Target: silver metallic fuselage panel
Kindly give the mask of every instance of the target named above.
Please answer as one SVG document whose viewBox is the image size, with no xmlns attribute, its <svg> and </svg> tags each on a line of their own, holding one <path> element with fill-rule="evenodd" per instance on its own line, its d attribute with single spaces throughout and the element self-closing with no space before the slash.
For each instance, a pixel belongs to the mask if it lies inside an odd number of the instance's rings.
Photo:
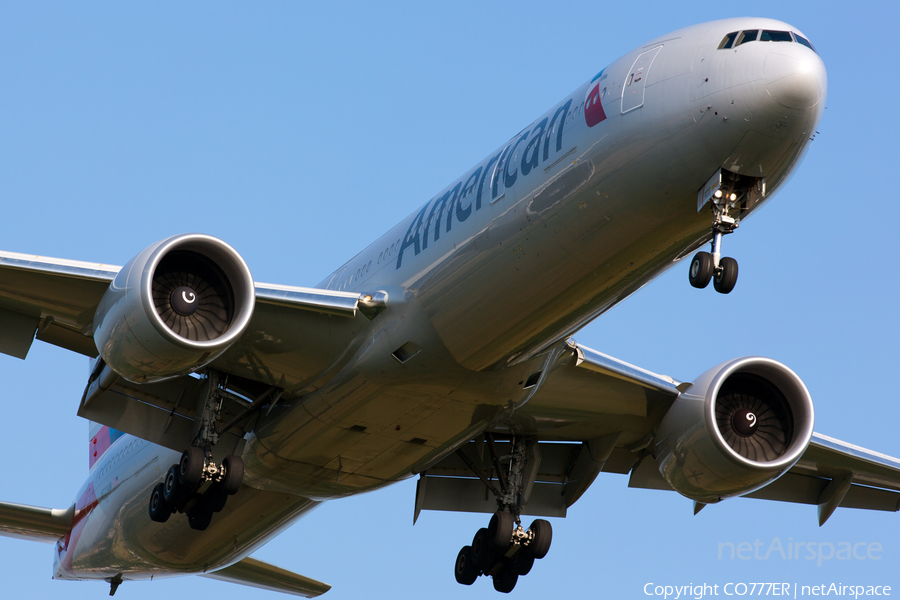
<svg viewBox="0 0 900 600">
<path fill-rule="evenodd" d="M 718 168 L 766 179 L 768 200 L 782 185 L 802 158 L 823 111 L 826 88 L 825 68 L 816 53 L 799 44 L 754 42 L 729 50 L 716 49 L 724 34 L 743 29 L 798 30 L 782 22 L 764 19 L 730 19 L 682 29 L 629 52 L 564 99 L 335 272 L 313 290 L 257 284 L 257 322 L 214 367 L 288 390 L 283 399 L 257 426 L 244 451 L 247 484 L 201 537 L 192 534 L 183 518 L 160 525 L 146 519 L 146 498 L 178 455 L 147 443 L 137 472 L 114 485 L 93 475 L 78 501 L 95 507 L 79 522 L 55 573 L 61 577 L 105 577 L 111 570 L 136 579 L 159 570 L 187 573 L 240 560 L 320 500 L 371 490 L 419 472 L 447 456 L 473 435 L 511 417 L 532 398 L 548 372 L 573 352 L 565 339 L 711 238 L 711 215 L 697 209 L 697 192 Z M 334 349 L 303 346 L 304 321 L 293 324 L 262 307 L 292 304 L 333 315 Z M 600 373 L 642 380 L 651 398 L 676 396 L 678 383 L 582 348 L 581 360 Z M 382 292 L 390 299 L 382 312 L 363 317 L 358 299 Z M 328 359 L 344 339 L 352 339 L 338 360 Z M 636 444 L 646 432 L 636 430 L 619 444 Z M 540 381 L 532 390 L 522 386 L 534 376 Z M 762 202 L 746 207 L 743 217 Z"/>
</svg>

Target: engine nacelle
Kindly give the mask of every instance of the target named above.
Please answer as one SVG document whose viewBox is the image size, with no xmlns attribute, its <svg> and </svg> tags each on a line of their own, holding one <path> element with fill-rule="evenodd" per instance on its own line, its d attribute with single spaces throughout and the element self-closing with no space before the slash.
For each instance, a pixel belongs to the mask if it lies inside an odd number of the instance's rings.
<svg viewBox="0 0 900 600">
<path fill-rule="evenodd" d="M 213 237 L 200 234 L 184 234 L 168 238 L 148 247 L 124 266 L 103 296 L 94 316 L 94 340 L 101 357 L 116 374 L 134 383 L 148 383 L 187 374 L 213 361 L 243 334 L 252 316 L 255 303 L 255 288 L 249 269 L 239 254 L 227 244 Z"/>
<path fill-rule="evenodd" d="M 689 498 L 704 503 L 713 503 L 726 498 L 746 494 L 762 487 L 779 477 L 794 465 L 806 449 L 812 437 L 814 421 L 813 405 L 807 388 L 795 373 L 779 362 L 762 357 L 745 357 L 724 363 L 706 372 L 685 392 L 678 397 L 662 421 L 654 442 L 656 459 L 661 474 L 676 491 Z"/>
</svg>

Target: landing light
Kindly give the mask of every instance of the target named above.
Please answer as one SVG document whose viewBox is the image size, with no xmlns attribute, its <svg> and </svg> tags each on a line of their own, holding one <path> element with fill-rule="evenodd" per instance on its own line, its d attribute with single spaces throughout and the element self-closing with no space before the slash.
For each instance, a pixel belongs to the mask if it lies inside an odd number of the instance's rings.
<svg viewBox="0 0 900 600">
<path fill-rule="evenodd" d="M 737 199 L 737 195 L 734 193 L 732 193 L 729 198 L 732 202 L 736 200 Z"/>
<path fill-rule="evenodd" d="M 372 301 L 373 297 L 370 295 L 366 295 L 362 297 L 362 302 L 364 303 L 368 303 Z"/>
<path fill-rule="evenodd" d="M 724 193 L 720 190 L 716 190 L 715 194 L 713 195 L 717 198 L 722 198 L 723 194 Z"/>
</svg>

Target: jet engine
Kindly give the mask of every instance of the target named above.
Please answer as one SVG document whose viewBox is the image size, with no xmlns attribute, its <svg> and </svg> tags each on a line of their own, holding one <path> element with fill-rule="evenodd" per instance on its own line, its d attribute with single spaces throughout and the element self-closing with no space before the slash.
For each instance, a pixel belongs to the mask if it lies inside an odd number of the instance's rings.
<svg viewBox="0 0 900 600">
<path fill-rule="evenodd" d="M 790 469 L 806 450 L 813 434 L 814 414 L 811 398 L 804 384 L 795 373 L 779 362 L 762 357 L 745 357 L 724 363 L 702 374 L 692 386 L 678 397 L 660 424 L 654 443 L 656 460 L 661 474 L 674 489 L 686 497 L 704 503 L 713 503 L 728 497 L 743 495 L 765 486 Z"/>
<path fill-rule="evenodd" d="M 230 246 L 214 237 L 198 234 L 182 234 L 155 243 L 133 258 L 118 274 L 102 298 L 94 317 L 94 340 L 101 357 L 115 374 L 135 383 L 148 383 L 187 374 L 213 361 L 243 334 L 252 316 L 255 303 L 255 288 L 249 269 L 239 254 Z"/>
</svg>

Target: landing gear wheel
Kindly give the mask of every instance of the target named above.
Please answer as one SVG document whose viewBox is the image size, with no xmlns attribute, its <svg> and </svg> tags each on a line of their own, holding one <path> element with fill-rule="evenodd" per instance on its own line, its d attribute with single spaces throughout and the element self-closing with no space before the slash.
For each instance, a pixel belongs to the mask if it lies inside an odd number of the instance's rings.
<svg viewBox="0 0 900 600">
<path fill-rule="evenodd" d="M 222 465 L 225 471 L 224 479 L 221 482 L 222 488 L 227 495 L 234 495 L 239 491 L 242 483 L 244 472 L 244 464 L 242 458 L 233 455 L 229 455 L 224 458 Z"/>
<path fill-rule="evenodd" d="M 497 573 L 493 575 L 493 585 L 495 590 L 502 593 L 508 593 L 513 590 L 517 582 L 519 575 L 513 566 L 505 566 Z"/>
<path fill-rule="evenodd" d="M 158 483 L 152 490 L 149 503 L 149 514 L 152 521 L 163 523 L 166 522 L 173 512 L 172 507 L 166 500 L 164 496 L 164 487 L 162 483 Z"/>
<path fill-rule="evenodd" d="M 455 565 L 455 577 L 457 582 L 463 585 L 472 585 L 479 575 L 480 570 L 475 564 L 472 555 L 472 546 L 464 546 L 460 551 L 457 557 Z"/>
<path fill-rule="evenodd" d="M 549 551 L 552 539 L 552 526 L 548 521 L 541 519 L 537 519 L 530 525 L 530 530 L 533 534 L 533 538 L 528 547 L 529 551 L 536 559 L 543 559 Z"/>
<path fill-rule="evenodd" d="M 187 489 L 192 489 L 199 485 L 205 464 L 205 454 L 202 449 L 195 447 L 190 447 L 182 455 L 179 465 L 179 475 L 181 482 Z"/>
<path fill-rule="evenodd" d="M 720 268 L 714 279 L 714 287 L 717 292 L 724 294 L 728 294 L 734 289 L 738 276 L 738 264 L 735 259 L 728 257 L 723 257 L 720 261 Z"/>
<path fill-rule="evenodd" d="M 161 484 L 165 501 L 173 508 L 179 507 L 186 501 L 189 492 L 181 482 L 179 475 L 179 466 L 173 465 L 167 472 L 163 483 Z"/>
<path fill-rule="evenodd" d="M 488 537 L 491 546 L 497 550 L 504 551 L 509 546 L 515 526 L 515 517 L 509 512 L 498 510 L 492 517 L 488 529 Z"/>
<path fill-rule="evenodd" d="M 485 571 L 489 570 L 495 561 L 496 555 L 496 551 L 490 543 L 490 537 L 489 530 L 485 528 L 480 528 L 473 538 L 472 546 L 470 547 L 472 560 L 476 568 Z"/>
<path fill-rule="evenodd" d="M 221 488 L 221 484 L 218 484 L 211 487 L 203 496 L 203 505 L 213 513 L 220 512 L 226 504 L 228 496 L 226 492 Z"/>
<path fill-rule="evenodd" d="M 689 273 L 689 279 L 690 283 L 693 287 L 701 289 L 707 287 L 713 275 L 714 269 L 714 262 L 711 254 L 707 252 L 701 251 L 694 256 L 691 262 Z"/>
<path fill-rule="evenodd" d="M 534 565 L 535 557 L 527 548 L 521 550 L 517 555 L 514 566 L 519 576 L 524 576 L 528 574 Z"/>
<path fill-rule="evenodd" d="M 213 512 L 200 504 L 199 504 L 188 513 L 188 519 L 189 525 L 193 530 L 203 531 L 207 529 L 211 522 Z"/>
</svg>

